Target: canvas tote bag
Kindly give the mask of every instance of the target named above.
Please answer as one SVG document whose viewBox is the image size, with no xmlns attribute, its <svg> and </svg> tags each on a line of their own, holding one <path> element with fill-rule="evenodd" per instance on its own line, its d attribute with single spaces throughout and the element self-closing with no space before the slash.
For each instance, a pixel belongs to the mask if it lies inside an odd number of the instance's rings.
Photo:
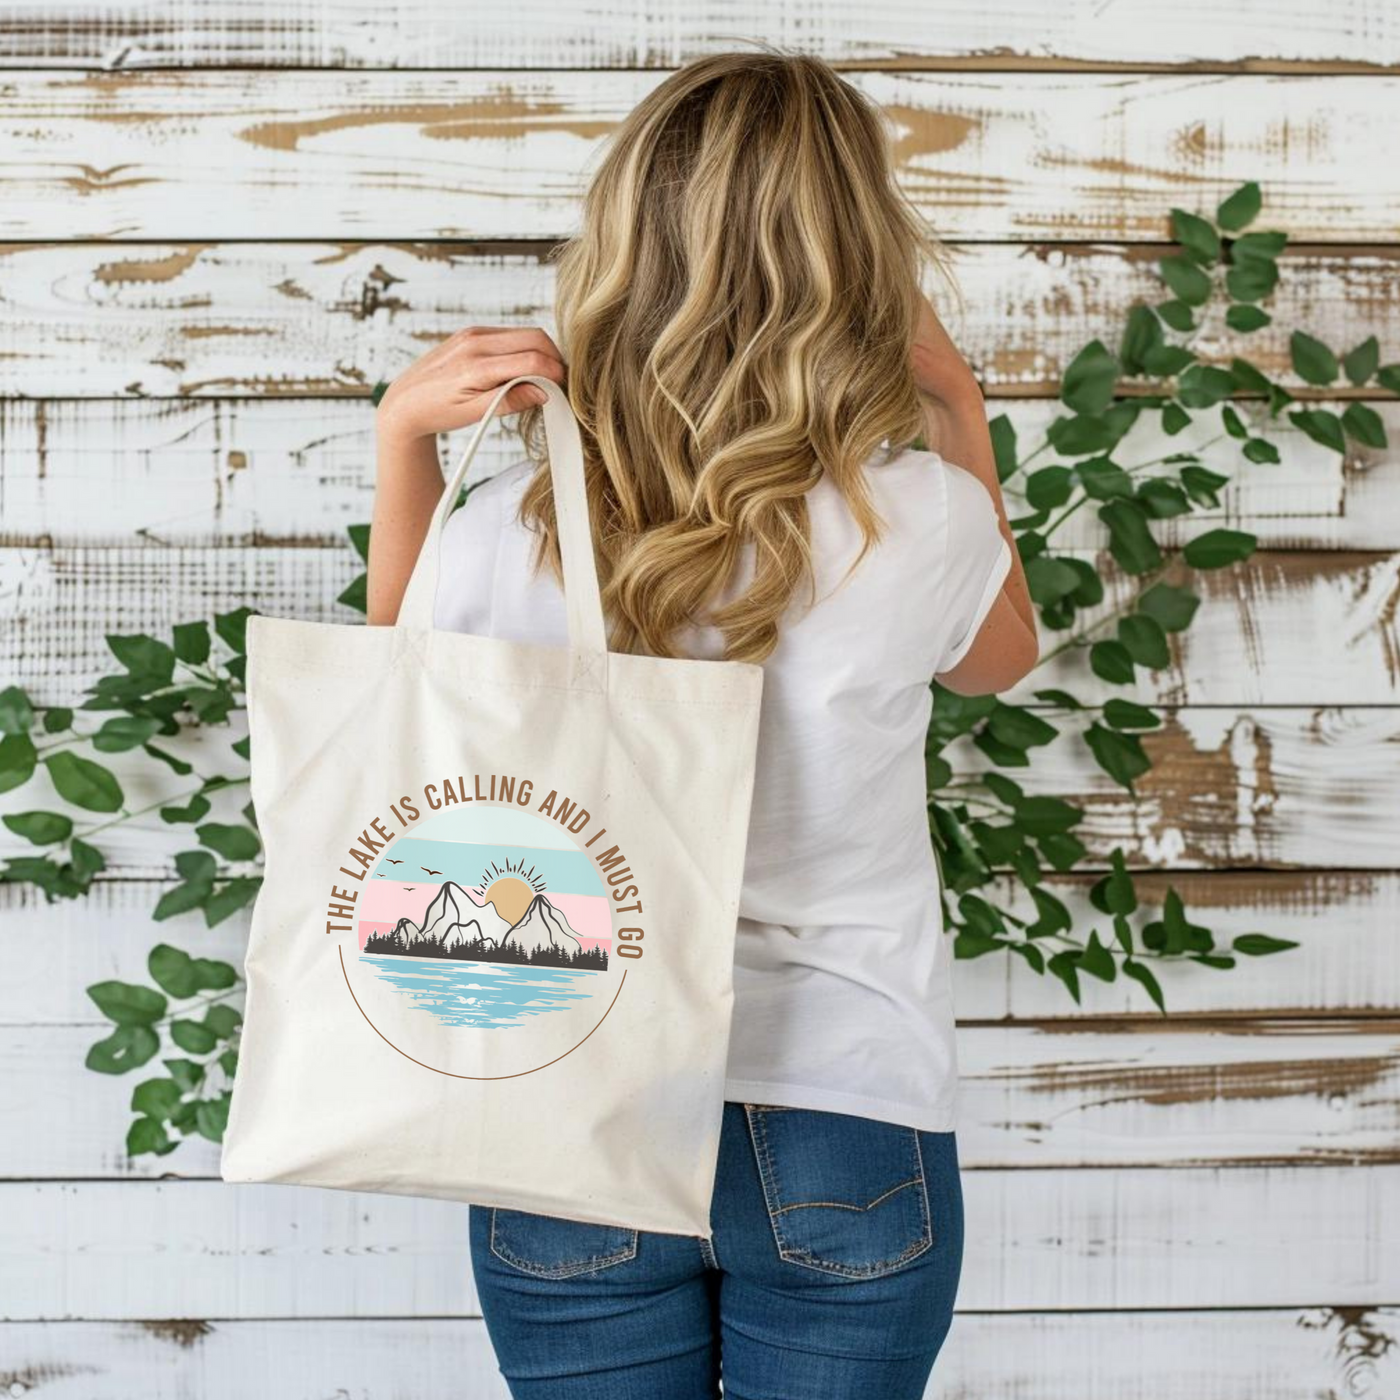
<svg viewBox="0 0 1400 1400">
<path fill-rule="evenodd" d="M 592 547 L 578 425 L 562 389 L 544 377 L 517 376 L 498 390 L 445 488 L 394 627 L 363 627 L 258 617 L 249 620 L 247 677 L 252 795 L 267 857 L 246 955 L 246 1017 L 221 1165 L 225 1181 L 289 1183 L 443 1198 L 708 1239 L 732 1004 L 733 948 L 754 772 L 762 672 L 755 664 L 609 654 Z M 569 644 L 562 649 L 434 630 L 441 530 L 504 392 L 522 381 L 540 386 L 562 555 Z"/>
</svg>

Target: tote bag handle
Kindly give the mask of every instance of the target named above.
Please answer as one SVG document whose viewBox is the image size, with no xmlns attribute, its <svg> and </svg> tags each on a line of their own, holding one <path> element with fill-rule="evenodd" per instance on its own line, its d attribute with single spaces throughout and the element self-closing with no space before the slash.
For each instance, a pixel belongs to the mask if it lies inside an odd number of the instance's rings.
<svg viewBox="0 0 1400 1400">
<path fill-rule="evenodd" d="M 493 397 L 442 492 L 400 606 L 398 626 L 430 631 L 439 578 L 442 531 L 483 437 L 507 391 L 516 384 L 528 382 L 545 391 L 544 420 L 563 570 L 572 683 L 579 689 L 606 691 L 607 641 L 586 496 L 582 445 L 578 424 L 562 387 L 543 376 L 520 375 L 502 384 Z"/>
</svg>

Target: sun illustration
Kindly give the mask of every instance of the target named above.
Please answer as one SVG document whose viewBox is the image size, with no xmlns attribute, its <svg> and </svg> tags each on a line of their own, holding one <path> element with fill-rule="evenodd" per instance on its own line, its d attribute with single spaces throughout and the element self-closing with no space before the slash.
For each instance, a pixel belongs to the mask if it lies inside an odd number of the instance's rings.
<svg viewBox="0 0 1400 1400">
<path fill-rule="evenodd" d="M 533 868 L 525 869 L 525 862 L 505 860 L 500 866 L 493 862 L 480 879 L 478 896 L 493 905 L 499 914 L 513 925 L 523 918 L 536 894 L 545 889 L 545 881 Z"/>
</svg>

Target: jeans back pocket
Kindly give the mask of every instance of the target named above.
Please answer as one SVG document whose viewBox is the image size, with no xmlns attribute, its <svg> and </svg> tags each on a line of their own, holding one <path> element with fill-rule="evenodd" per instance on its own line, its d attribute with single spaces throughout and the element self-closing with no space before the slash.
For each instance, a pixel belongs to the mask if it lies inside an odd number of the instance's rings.
<svg viewBox="0 0 1400 1400">
<path fill-rule="evenodd" d="M 637 1229 L 574 1221 L 556 1216 L 492 1207 L 490 1225 L 490 1250 L 493 1255 L 515 1268 L 541 1278 L 562 1279 L 600 1271 L 636 1257 L 638 1246 Z"/>
<path fill-rule="evenodd" d="M 780 1257 L 788 1262 L 849 1278 L 871 1278 L 890 1272 L 931 1248 L 933 1231 L 918 1133 L 914 1128 L 831 1111 L 745 1104 L 765 1199 Z"/>
</svg>

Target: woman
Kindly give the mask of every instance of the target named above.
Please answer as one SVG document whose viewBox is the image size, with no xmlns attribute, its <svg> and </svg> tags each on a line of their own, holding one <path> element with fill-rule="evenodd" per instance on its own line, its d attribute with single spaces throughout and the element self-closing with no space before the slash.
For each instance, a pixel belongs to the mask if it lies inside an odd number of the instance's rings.
<svg viewBox="0 0 1400 1400">
<path fill-rule="evenodd" d="M 760 51 L 703 58 L 668 77 L 622 123 L 588 191 L 580 232 L 560 254 L 555 312 L 562 345 L 539 329 L 469 328 L 432 350 L 391 385 L 378 408 L 379 477 L 370 546 L 370 622 L 392 622 L 442 484 L 435 434 L 477 421 L 497 386 L 518 374 L 545 375 L 565 385 L 582 428 L 597 559 L 614 649 L 756 661 L 766 668 L 758 761 L 737 939 L 734 1014 L 711 1242 L 472 1205 L 471 1254 L 487 1327 L 513 1396 L 677 1400 L 714 1396 L 721 1365 L 727 1397 L 920 1397 L 950 1323 L 963 1249 L 949 948 L 927 823 L 924 752 L 933 678 L 963 694 L 1011 687 L 1037 659 L 1034 617 L 1003 510 L 979 388 L 918 288 L 936 246 L 896 185 L 881 112 L 821 61 Z M 539 389 L 520 384 L 504 400 L 520 421 L 526 455 L 473 492 L 445 529 L 438 626 L 560 646 L 567 640 L 549 481 L 537 447 Z"/>
</svg>

